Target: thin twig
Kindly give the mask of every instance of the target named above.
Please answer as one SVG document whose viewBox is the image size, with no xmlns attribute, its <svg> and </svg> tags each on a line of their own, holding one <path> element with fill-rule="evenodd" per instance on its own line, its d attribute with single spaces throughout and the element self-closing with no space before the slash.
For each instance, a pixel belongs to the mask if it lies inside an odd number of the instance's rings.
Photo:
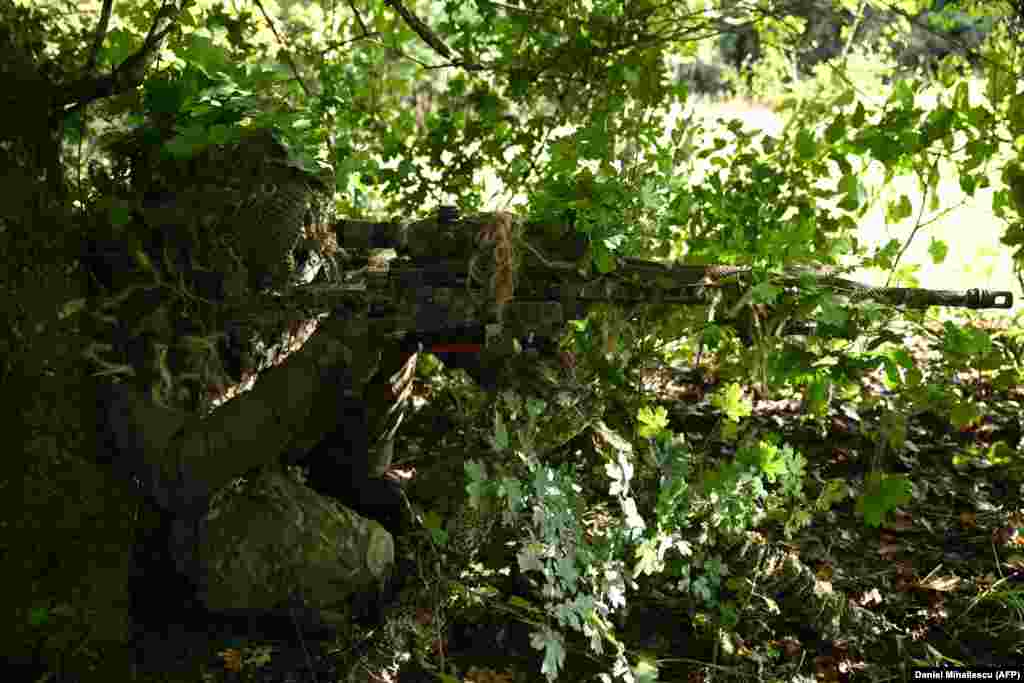
<svg viewBox="0 0 1024 683">
<path fill-rule="evenodd" d="M 261 0 L 255 0 L 255 4 L 259 9 L 275 37 L 282 48 L 281 52 L 284 58 L 306 96 L 311 97 L 310 90 L 306 85 L 291 55 L 287 45 L 282 37 L 278 32 L 272 19 L 266 11 L 262 4 Z"/>
</svg>

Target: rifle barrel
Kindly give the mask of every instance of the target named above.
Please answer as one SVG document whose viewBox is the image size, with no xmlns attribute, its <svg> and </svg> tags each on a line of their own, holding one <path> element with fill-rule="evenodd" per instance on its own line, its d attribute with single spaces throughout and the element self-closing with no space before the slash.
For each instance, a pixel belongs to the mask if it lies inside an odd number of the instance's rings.
<svg viewBox="0 0 1024 683">
<path fill-rule="evenodd" d="M 1008 291 L 991 291 L 974 288 L 964 291 L 936 290 L 913 288 L 875 288 L 864 293 L 865 298 L 879 299 L 887 303 L 915 308 L 924 308 L 930 306 L 946 306 L 953 307 L 1010 309 L 1013 305 L 1013 294 Z"/>
</svg>

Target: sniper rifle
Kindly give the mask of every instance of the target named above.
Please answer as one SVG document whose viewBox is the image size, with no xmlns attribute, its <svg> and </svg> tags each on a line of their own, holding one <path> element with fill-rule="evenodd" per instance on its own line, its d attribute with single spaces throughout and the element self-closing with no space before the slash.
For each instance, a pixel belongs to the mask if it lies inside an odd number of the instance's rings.
<svg viewBox="0 0 1024 683">
<path fill-rule="evenodd" d="M 610 272 L 592 273 L 585 241 L 570 228 L 540 224 L 519 224 L 511 214 L 487 214 L 461 219 L 453 207 L 441 207 L 437 216 L 413 223 L 345 220 L 332 226 L 343 252 L 393 248 L 397 257 L 375 263 L 368 259 L 361 268 L 340 268 L 335 283 L 301 286 L 296 294 L 314 309 L 341 311 L 360 331 L 403 341 L 409 351 L 424 350 L 439 354 L 491 352 L 508 353 L 524 346 L 540 346 L 558 338 L 566 321 L 583 318 L 591 306 L 600 303 L 628 306 L 645 304 L 714 306 L 727 288 L 738 293 L 727 320 L 751 304 L 754 271 L 749 266 L 676 264 L 616 257 Z M 769 281 L 788 290 L 817 286 L 856 301 L 864 300 L 917 309 L 933 306 L 980 308 L 1012 308 L 1012 292 L 975 289 L 957 291 L 893 287 L 874 287 L 840 277 L 834 269 L 800 268 L 769 276 Z M 775 331 L 784 334 L 808 332 L 808 325 L 798 325 Z"/>
</svg>

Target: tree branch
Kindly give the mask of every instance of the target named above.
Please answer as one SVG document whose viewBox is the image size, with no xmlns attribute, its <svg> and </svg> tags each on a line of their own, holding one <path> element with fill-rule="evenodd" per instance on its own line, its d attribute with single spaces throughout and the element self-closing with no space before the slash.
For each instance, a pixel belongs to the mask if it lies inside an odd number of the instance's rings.
<svg viewBox="0 0 1024 683">
<path fill-rule="evenodd" d="M 104 0 L 99 21 L 97 25 L 94 39 L 92 47 L 85 69 L 85 73 L 91 73 L 95 67 L 99 51 L 106 36 L 112 9 L 113 0 Z"/>
<path fill-rule="evenodd" d="M 456 61 L 451 49 L 423 22 L 415 15 L 406 8 L 397 0 L 385 0 L 386 4 L 392 7 L 405 21 L 409 26 L 419 37 L 439 54 L 452 62 L 452 66 L 459 66 L 471 71 L 479 71 L 485 69 L 483 65 L 468 62 L 464 60 Z"/>
<path fill-rule="evenodd" d="M 94 101 L 127 91 L 141 84 L 163 41 L 174 27 L 179 11 L 174 4 L 163 5 L 157 13 L 142 46 L 108 74 L 104 76 L 95 77 L 88 74 L 65 87 L 58 97 L 57 104 L 65 116 Z"/>
</svg>

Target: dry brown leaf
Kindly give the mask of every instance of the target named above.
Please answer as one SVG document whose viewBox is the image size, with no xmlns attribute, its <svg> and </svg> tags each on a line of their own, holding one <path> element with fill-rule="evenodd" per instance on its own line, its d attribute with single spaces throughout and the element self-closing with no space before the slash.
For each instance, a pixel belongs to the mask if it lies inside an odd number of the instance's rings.
<svg viewBox="0 0 1024 683">
<path fill-rule="evenodd" d="M 962 511 L 959 515 L 959 521 L 962 527 L 966 529 L 972 529 L 977 527 L 976 514 L 972 511 Z"/>
<path fill-rule="evenodd" d="M 234 649 L 227 649 L 218 653 L 218 656 L 223 660 L 225 669 L 234 672 L 240 672 L 242 668 L 242 662 L 241 651 Z"/>
<path fill-rule="evenodd" d="M 823 683 L 837 683 L 840 679 L 840 675 L 837 662 L 834 657 L 826 655 L 822 655 L 815 658 L 814 662 L 816 673 L 816 679 Z"/>
<path fill-rule="evenodd" d="M 908 513 L 898 510 L 891 515 L 891 520 L 886 524 L 886 528 L 896 531 L 905 531 L 912 530 L 915 526 L 913 516 Z"/>
<path fill-rule="evenodd" d="M 513 679 L 511 672 L 499 672 L 488 669 L 480 669 L 472 666 L 466 673 L 465 681 L 468 683 L 511 683 Z"/>
<path fill-rule="evenodd" d="M 913 565 L 906 560 L 895 563 L 896 572 L 899 577 L 913 580 L 916 575 Z"/>
<path fill-rule="evenodd" d="M 901 544 L 894 542 L 890 542 L 883 539 L 880 543 L 878 551 L 880 557 L 887 560 L 891 560 L 899 553 L 902 548 Z"/>
<path fill-rule="evenodd" d="M 933 576 L 922 580 L 917 584 L 921 588 L 941 592 L 948 592 L 953 590 L 960 582 L 960 578 L 956 576 L 937 577 Z"/>
</svg>

